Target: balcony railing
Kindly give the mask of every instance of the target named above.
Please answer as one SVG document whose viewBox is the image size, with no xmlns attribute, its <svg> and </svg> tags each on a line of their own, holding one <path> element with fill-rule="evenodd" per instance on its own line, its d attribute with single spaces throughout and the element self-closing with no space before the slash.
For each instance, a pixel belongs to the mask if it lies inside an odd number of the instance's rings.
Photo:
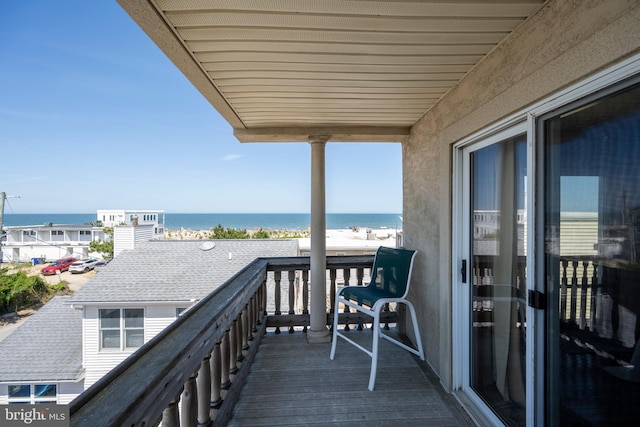
<svg viewBox="0 0 640 427">
<path fill-rule="evenodd" d="M 273 328 L 277 334 L 284 328 L 290 333 L 303 333 L 309 325 L 309 278 L 310 262 L 308 257 L 264 258 L 257 259 L 200 301 L 172 324 L 73 401 L 70 406 L 71 426 L 125 426 L 150 427 L 162 422 L 163 426 L 225 425 L 229 419 L 266 329 Z M 327 306 L 327 325 L 333 321 L 332 309 L 336 286 L 343 284 L 363 284 L 373 263 L 373 255 L 327 257 L 327 293 L 330 297 Z M 357 325 L 371 321 L 346 309 L 339 317 L 339 323 Z M 385 321 L 392 323 L 396 321 L 396 313 L 387 309 Z"/>
</svg>

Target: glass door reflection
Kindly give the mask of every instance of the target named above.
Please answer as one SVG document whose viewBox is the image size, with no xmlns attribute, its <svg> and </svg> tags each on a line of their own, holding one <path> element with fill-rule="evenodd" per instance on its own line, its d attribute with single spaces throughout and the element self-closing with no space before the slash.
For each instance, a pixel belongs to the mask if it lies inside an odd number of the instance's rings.
<svg viewBox="0 0 640 427">
<path fill-rule="evenodd" d="M 471 154 L 471 222 L 472 226 L 471 269 L 472 273 L 470 343 L 471 387 L 507 425 L 522 426 L 526 424 L 525 362 L 526 338 L 525 330 L 526 260 L 526 137 L 522 135 L 479 149 Z"/>
</svg>

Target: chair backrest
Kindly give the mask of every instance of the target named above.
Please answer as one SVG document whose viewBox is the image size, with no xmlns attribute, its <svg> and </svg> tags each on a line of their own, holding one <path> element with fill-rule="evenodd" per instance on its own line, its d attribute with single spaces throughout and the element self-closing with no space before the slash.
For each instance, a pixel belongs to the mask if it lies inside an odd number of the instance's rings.
<svg viewBox="0 0 640 427">
<path fill-rule="evenodd" d="M 414 257 L 417 251 L 407 249 L 399 248 L 379 247 L 375 256 L 371 274 L 371 281 L 369 287 L 389 294 L 399 298 L 405 298 L 408 293 Z"/>
</svg>

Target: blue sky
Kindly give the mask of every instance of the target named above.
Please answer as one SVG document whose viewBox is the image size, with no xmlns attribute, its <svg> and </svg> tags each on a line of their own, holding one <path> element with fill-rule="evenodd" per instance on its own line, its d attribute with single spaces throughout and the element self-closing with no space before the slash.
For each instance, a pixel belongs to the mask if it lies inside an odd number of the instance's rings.
<svg viewBox="0 0 640 427">
<path fill-rule="evenodd" d="M 7 200 L 4 213 L 91 213 L 98 209 L 163 209 L 168 212 L 310 212 L 310 147 L 307 143 L 241 144 L 233 137 L 231 128 L 120 7 L 115 0 L 90 1 L 4 0 L 0 23 L 0 190 L 20 198 Z M 328 212 L 400 213 L 402 209 L 401 146 L 397 144 L 350 144 L 328 143 L 326 149 L 326 206 Z"/>
</svg>

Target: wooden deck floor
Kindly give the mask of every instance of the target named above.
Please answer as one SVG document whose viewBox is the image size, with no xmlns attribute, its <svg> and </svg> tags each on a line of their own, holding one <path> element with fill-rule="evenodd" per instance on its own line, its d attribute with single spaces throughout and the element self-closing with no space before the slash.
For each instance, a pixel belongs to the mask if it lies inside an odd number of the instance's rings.
<svg viewBox="0 0 640 427">
<path fill-rule="evenodd" d="M 442 390 L 435 376 L 425 363 L 420 363 L 413 355 L 384 340 L 381 343 L 376 386 L 372 393 L 367 388 L 371 358 L 344 340 L 339 340 L 335 360 L 329 360 L 330 344 L 307 344 L 306 335 L 300 332 L 276 334 L 270 332 L 264 337 L 229 424 L 231 426 L 354 426 L 358 425 L 437 426 L 472 426 L 473 424 L 453 398 Z M 361 332 L 352 331 L 348 333 L 365 342 L 371 339 L 371 330 Z"/>
</svg>

